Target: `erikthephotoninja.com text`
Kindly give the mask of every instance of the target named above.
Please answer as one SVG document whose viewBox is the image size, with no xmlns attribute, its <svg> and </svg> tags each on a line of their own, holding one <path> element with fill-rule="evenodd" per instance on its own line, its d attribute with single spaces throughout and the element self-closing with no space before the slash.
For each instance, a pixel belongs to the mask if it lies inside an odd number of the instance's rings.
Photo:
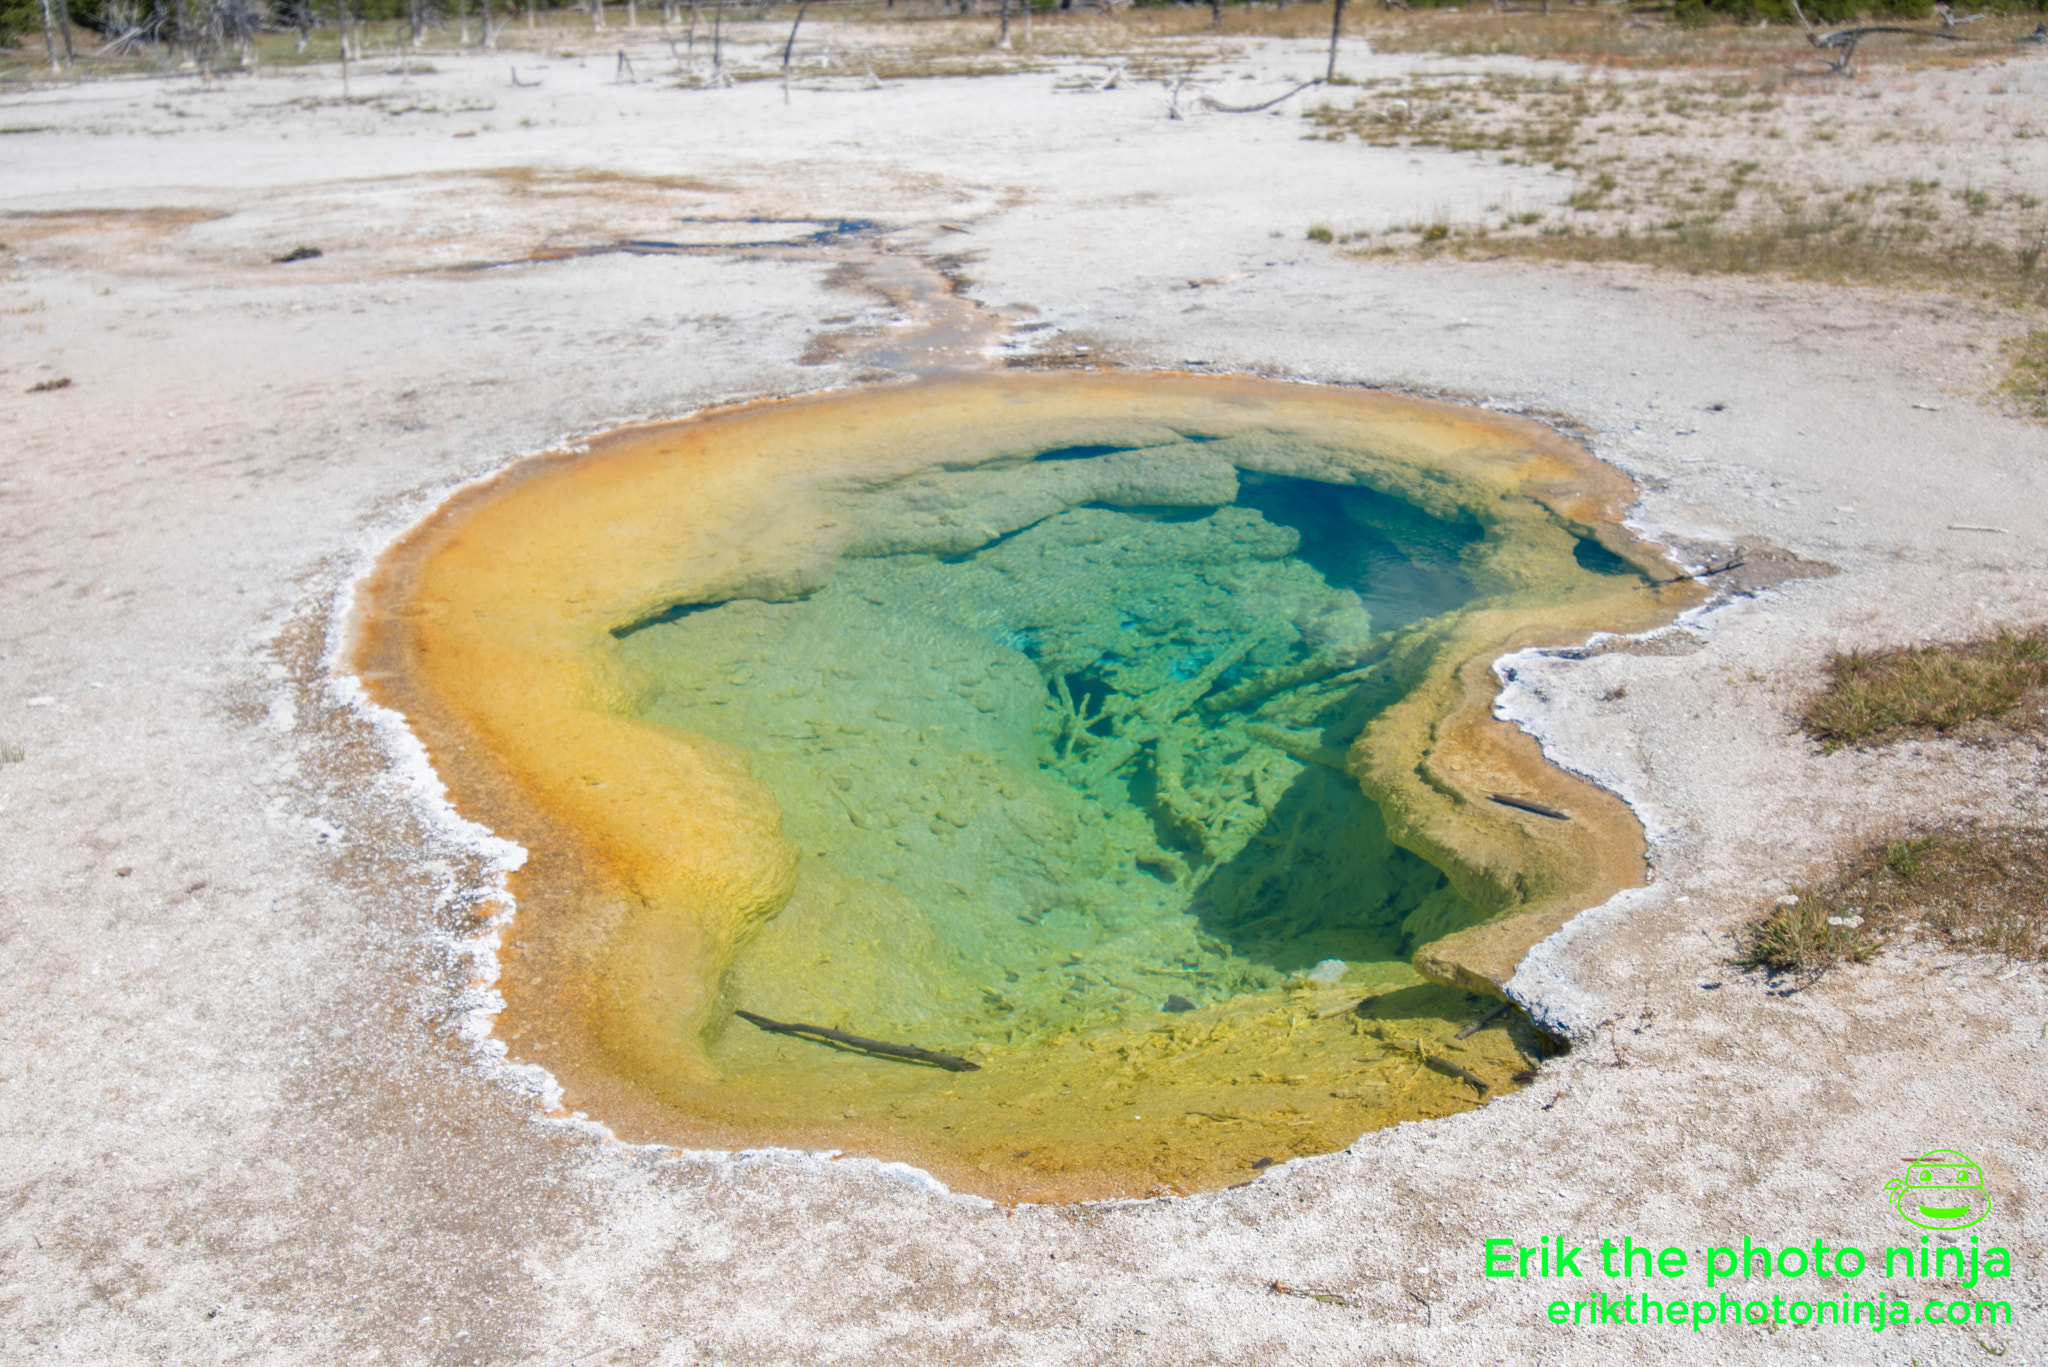
<svg viewBox="0 0 2048 1367">
<path fill-rule="evenodd" d="M 2011 1323 L 2011 1305 L 2005 1300 L 1910 1295 L 1900 1282 L 1948 1281 L 1966 1290 L 2011 1276 L 2011 1253 L 1972 1234 L 1966 1246 L 1917 1235 L 1872 1251 L 1817 1239 L 1772 1247 L 1744 1237 L 1739 1245 L 1712 1246 L 1702 1251 L 1638 1243 L 1630 1236 L 1581 1247 L 1552 1234 L 1530 1244 L 1506 1237 L 1484 1240 L 1483 1265 L 1487 1278 L 1563 1280 L 1558 1290 L 1591 1276 L 1623 1284 L 1617 1287 L 1571 1288 L 1574 1296 L 1549 1302 L 1544 1319 L 1555 1324 L 1683 1325 L 1696 1331 L 1717 1324 L 1861 1325 L 1875 1332 L 1912 1323 L 1991 1326 Z M 1675 1283 L 1697 1274 L 1716 1295 L 1698 1299 Z M 1786 1284 L 1810 1277 L 1837 1279 L 1837 1286 L 1807 1289 Z"/>
</svg>

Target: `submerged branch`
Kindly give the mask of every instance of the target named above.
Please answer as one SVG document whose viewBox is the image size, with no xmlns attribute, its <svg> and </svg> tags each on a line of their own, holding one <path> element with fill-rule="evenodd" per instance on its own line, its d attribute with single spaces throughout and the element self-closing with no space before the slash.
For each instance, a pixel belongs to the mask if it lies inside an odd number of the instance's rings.
<svg viewBox="0 0 2048 1367">
<path fill-rule="evenodd" d="M 1438 1055 L 1425 1055 L 1423 1061 L 1427 1067 L 1444 1075 L 1465 1081 L 1472 1086 L 1483 1096 L 1491 1090 L 1491 1085 L 1471 1071 Z"/>
<path fill-rule="evenodd" d="M 979 1071 L 980 1065 L 959 1057 L 907 1045 L 892 1044 L 862 1037 L 833 1029 L 806 1024 L 777 1022 L 746 1010 L 736 1010 L 734 1014 L 767 1032 L 809 1037 L 878 1055 L 931 1064 L 952 1071 Z"/>
<path fill-rule="evenodd" d="M 1489 799 L 1498 804 L 1555 820 L 1570 820 L 1569 814 L 1543 804 L 1511 795 L 1499 793 L 1492 793 Z"/>
</svg>

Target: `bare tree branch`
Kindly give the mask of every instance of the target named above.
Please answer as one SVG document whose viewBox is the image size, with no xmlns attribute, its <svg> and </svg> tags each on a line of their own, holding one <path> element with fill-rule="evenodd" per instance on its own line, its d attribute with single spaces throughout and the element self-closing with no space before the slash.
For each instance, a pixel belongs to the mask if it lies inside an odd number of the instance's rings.
<svg viewBox="0 0 2048 1367">
<path fill-rule="evenodd" d="M 1305 90 L 1326 83 L 1322 77 L 1304 82 L 1274 98 L 1259 104 L 1248 106 L 1236 106 L 1223 104 L 1206 95 L 1200 97 L 1199 104 L 1204 108 L 1213 112 L 1236 113 L 1262 112 L 1275 106 Z"/>
<path fill-rule="evenodd" d="M 1970 41 L 1955 30 L 1958 23 L 1974 22 L 1984 17 L 1981 13 L 1957 20 L 1946 2 L 1937 6 L 1941 24 L 1935 29 L 1929 30 L 1897 25 L 1858 25 L 1823 33 L 1817 30 L 1804 14 L 1798 0 L 1791 0 L 1793 10 L 1800 21 L 1811 46 L 1819 52 L 1837 51 L 1840 55 L 1829 63 L 1829 70 L 1838 74 L 1846 74 L 1857 47 L 1863 38 L 1879 34 L 1896 34 L 1952 41 Z"/>
</svg>

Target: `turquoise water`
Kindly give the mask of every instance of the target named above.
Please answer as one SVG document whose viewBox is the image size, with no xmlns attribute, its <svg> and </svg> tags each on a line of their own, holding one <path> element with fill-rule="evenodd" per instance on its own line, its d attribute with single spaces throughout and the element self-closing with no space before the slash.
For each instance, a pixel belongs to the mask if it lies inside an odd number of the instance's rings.
<svg viewBox="0 0 2048 1367">
<path fill-rule="evenodd" d="M 1461 907 L 1439 870 L 1388 842 L 1379 812 L 1342 769 L 1345 747 L 1400 687 L 1374 664 L 1391 632 L 1455 608 L 1473 595 L 1463 558 L 1482 533 L 1368 489 L 1245 474 L 1230 504 L 1069 506 L 967 549 L 845 556 L 827 585 L 799 601 L 686 605 L 624 636 L 621 652 L 656 679 L 644 715 L 745 748 L 785 812 L 785 832 L 804 852 L 798 898 L 742 953 L 731 978 L 736 1000 L 801 1017 L 828 995 L 878 1032 L 1041 1039 L 1163 1008 L 1201 1007 L 1311 971 L 1376 991 L 1419 982 L 1407 963 L 1417 921 L 1438 926 Z M 1068 447 L 1040 461 L 1096 461 L 1112 451 Z M 839 510 L 859 521 L 860 494 Z"/>
</svg>

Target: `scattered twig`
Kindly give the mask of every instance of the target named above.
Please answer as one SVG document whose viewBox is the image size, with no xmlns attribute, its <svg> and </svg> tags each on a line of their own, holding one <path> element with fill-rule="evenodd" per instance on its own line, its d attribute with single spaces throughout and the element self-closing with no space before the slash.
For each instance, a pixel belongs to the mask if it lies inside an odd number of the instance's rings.
<svg viewBox="0 0 2048 1367">
<path fill-rule="evenodd" d="M 807 1024 L 778 1022 L 744 1010 L 736 1010 L 734 1014 L 768 1032 L 809 1037 L 874 1054 L 930 1064 L 952 1071 L 978 1071 L 981 1066 L 966 1059 L 913 1046 L 893 1044 L 866 1038 L 833 1029 Z"/>
<path fill-rule="evenodd" d="M 1326 1289 L 1295 1287 L 1278 1280 L 1269 1283 L 1270 1293 L 1313 1300 L 1321 1303 L 1356 1309 L 1364 1307 L 1353 1301 Z"/>
<path fill-rule="evenodd" d="M 511 66 L 510 70 L 511 74 L 511 82 L 515 87 L 528 88 L 536 88 L 544 83 L 541 81 L 525 82 L 517 76 L 516 66 Z"/>
<path fill-rule="evenodd" d="M 1709 567 L 1696 574 L 1684 573 L 1665 579 L 1651 581 L 1651 586 L 1665 586 L 1681 582 L 1705 580 L 1743 567 L 1746 563 L 1744 559 L 1736 558 L 1718 566 Z"/>
<path fill-rule="evenodd" d="M 1629 1066 L 1625 1053 L 1619 1041 L 1614 1019 L 1610 1018 L 1601 1024 L 1608 1030 L 1614 1055 L 1614 1060 L 1610 1066 L 1620 1068 Z"/>
</svg>

